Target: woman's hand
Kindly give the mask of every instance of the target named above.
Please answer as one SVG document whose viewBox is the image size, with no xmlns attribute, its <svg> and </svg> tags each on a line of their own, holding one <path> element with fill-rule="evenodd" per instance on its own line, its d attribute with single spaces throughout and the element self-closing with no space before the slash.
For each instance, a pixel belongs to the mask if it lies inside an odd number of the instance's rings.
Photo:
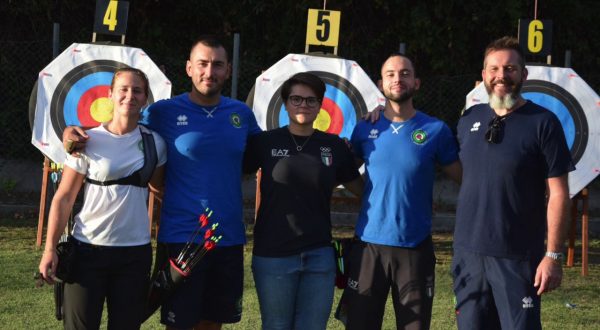
<svg viewBox="0 0 600 330">
<path fill-rule="evenodd" d="M 46 283 L 50 284 L 54 284 L 56 279 L 55 275 L 58 263 L 58 257 L 55 249 L 46 249 L 43 253 L 39 266 L 39 271 L 42 278 Z"/>
</svg>

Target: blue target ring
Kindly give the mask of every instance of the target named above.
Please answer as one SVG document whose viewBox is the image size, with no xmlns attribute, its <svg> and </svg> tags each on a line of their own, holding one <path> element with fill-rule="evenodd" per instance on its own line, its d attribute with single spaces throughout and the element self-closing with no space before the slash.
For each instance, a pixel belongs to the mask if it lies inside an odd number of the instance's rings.
<svg viewBox="0 0 600 330">
<path fill-rule="evenodd" d="M 79 119 L 78 110 L 78 104 L 83 94 L 90 89 L 100 85 L 110 85 L 113 76 L 113 72 L 95 72 L 82 78 L 73 84 L 66 97 L 63 111 L 65 124 L 68 126 L 74 125 L 78 126 L 82 126 L 82 125 Z"/>
<path fill-rule="evenodd" d="M 530 100 L 535 103 L 543 106 L 555 114 L 561 123 L 567 142 L 569 149 L 572 149 L 575 140 L 576 130 L 574 121 L 566 106 L 558 99 L 550 95 L 538 92 L 529 92 L 522 94 L 524 98 Z"/>
<path fill-rule="evenodd" d="M 548 109 L 556 114 L 561 123 L 572 157 L 574 164 L 577 164 L 583 155 L 588 141 L 588 125 L 584 111 L 579 103 L 573 96 L 573 95 L 560 86 L 551 82 L 540 80 L 532 79 L 525 81 L 522 91 L 523 96 Z"/>
</svg>

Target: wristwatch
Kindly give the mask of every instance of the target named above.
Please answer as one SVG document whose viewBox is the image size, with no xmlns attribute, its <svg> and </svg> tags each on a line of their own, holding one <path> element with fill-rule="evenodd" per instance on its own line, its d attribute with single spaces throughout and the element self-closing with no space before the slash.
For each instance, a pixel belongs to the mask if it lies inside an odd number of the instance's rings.
<svg viewBox="0 0 600 330">
<path fill-rule="evenodd" d="M 549 251 L 545 253 L 545 256 L 550 258 L 557 262 L 561 262 L 564 258 L 564 254 L 560 252 L 551 252 Z"/>
</svg>

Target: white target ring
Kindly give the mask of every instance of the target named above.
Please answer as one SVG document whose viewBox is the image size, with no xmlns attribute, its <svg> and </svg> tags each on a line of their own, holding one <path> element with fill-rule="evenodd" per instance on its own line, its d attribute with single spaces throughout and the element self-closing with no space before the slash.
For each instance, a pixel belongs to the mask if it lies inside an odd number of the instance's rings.
<svg viewBox="0 0 600 330">
<path fill-rule="evenodd" d="M 570 68 L 527 65 L 528 77 L 523 85 L 522 94 L 524 98 L 532 101 L 548 109 L 557 115 L 561 123 L 577 170 L 569 173 L 569 192 L 572 197 L 580 191 L 600 174 L 600 98 L 589 85 Z M 488 103 L 488 96 L 483 83 L 479 85 L 467 95 L 466 104 L 467 108 L 479 103 Z"/>
<path fill-rule="evenodd" d="M 141 49 L 137 48 L 113 45 L 81 44 L 74 43 L 69 47 L 41 71 L 38 77 L 35 108 L 29 110 L 35 112 L 34 117 L 31 143 L 54 162 L 63 163 L 66 155 L 61 142 L 62 130 L 68 125 L 88 126 L 95 126 L 112 118 L 112 105 L 108 99 L 108 91 L 111 79 L 115 70 L 122 67 L 133 67 L 142 70 L 148 77 L 150 84 L 149 102 L 169 98 L 171 93 L 171 83 L 164 74 Z"/>
</svg>

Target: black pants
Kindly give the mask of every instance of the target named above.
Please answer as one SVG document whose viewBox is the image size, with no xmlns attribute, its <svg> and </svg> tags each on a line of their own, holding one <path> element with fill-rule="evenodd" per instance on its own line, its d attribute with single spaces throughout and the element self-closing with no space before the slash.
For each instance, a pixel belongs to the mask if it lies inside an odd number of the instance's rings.
<svg viewBox="0 0 600 330">
<path fill-rule="evenodd" d="M 152 259 L 152 249 L 150 244 L 130 247 L 111 247 L 97 246 L 74 241 L 75 247 L 74 283 L 65 284 L 64 319 L 65 329 L 99 329 L 105 298 L 108 310 L 108 329 L 139 329 L 148 287 L 149 275 Z"/>
<path fill-rule="evenodd" d="M 430 324 L 434 291 L 435 265 L 436 261 L 431 237 L 428 237 L 415 248 L 404 248 L 360 242 L 354 246 L 350 252 L 348 285 L 345 290 L 344 294 L 347 307 L 347 330 L 362 330 L 381 329 L 387 297 L 391 289 L 397 329 L 429 329 Z"/>
</svg>

